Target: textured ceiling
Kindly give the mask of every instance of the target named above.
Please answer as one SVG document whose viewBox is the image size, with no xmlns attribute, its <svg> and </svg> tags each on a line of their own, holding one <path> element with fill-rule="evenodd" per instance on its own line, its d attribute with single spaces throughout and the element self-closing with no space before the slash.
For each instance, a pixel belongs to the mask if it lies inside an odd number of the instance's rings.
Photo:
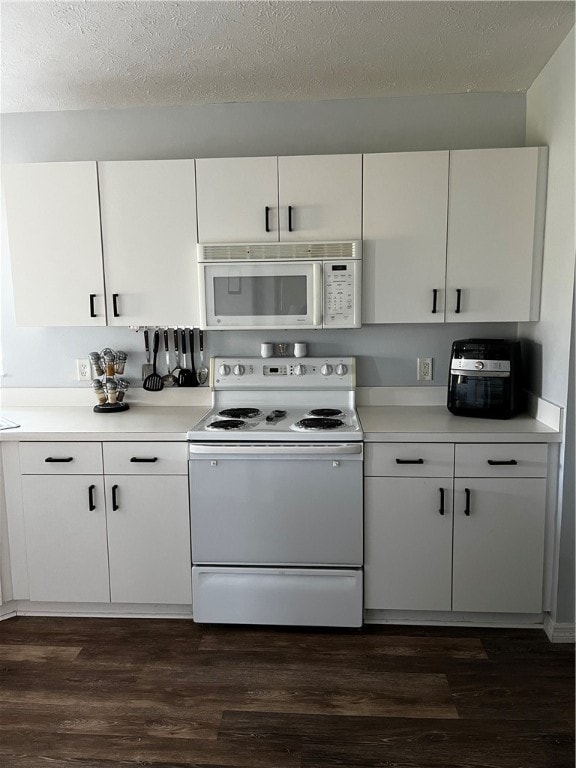
<svg viewBox="0 0 576 768">
<path fill-rule="evenodd" d="M 395 95 L 526 90 L 574 24 L 574 2 L 496 2 L 435 1 L 365 2 L 220 1 L 190 2 L 54 2 L 2 2 L 2 112 L 9 112 L 258 101 L 282 101 L 379 97 Z"/>
</svg>

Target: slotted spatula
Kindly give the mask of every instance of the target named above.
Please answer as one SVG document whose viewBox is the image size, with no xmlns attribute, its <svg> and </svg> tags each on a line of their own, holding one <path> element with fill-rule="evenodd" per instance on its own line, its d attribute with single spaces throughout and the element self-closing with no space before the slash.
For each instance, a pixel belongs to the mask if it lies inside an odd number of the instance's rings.
<svg viewBox="0 0 576 768">
<path fill-rule="evenodd" d="M 188 387 L 195 386 L 197 383 L 190 370 L 186 368 L 186 353 L 187 349 L 186 344 L 186 329 L 183 328 L 181 338 L 181 350 L 184 367 L 180 369 L 178 380 L 178 385 L 181 387 Z"/>
<path fill-rule="evenodd" d="M 160 337 L 158 329 L 154 330 L 153 347 L 153 356 L 152 373 L 148 376 L 146 378 L 143 383 L 143 388 L 148 391 L 159 391 L 163 389 L 163 384 L 162 377 L 157 372 L 157 368 L 156 368 Z"/>
</svg>

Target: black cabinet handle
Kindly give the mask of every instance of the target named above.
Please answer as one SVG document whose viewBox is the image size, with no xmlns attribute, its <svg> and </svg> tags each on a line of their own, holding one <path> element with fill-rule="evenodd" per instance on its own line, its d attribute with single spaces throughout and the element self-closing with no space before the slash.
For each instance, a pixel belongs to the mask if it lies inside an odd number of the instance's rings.
<svg viewBox="0 0 576 768">
<path fill-rule="evenodd" d="M 292 216 L 293 206 L 288 206 L 288 231 L 291 232 L 293 231 L 293 225 Z"/>
<path fill-rule="evenodd" d="M 433 305 L 432 312 L 433 314 L 437 313 L 437 301 L 438 289 L 433 289 Z"/>
<path fill-rule="evenodd" d="M 465 508 L 464 513 L 466 516 L 470 516 L 471 511 L 470 506 L 470 502 L 471 494 L 470 489 L 466 488 L 465 487 L 465 492 L 466 504 Z"/>
<path fill-rule="evenodd" d="M 45 462 L 46 463 L 68 463 L 73 461 L 73 457 L 48 457 L 44 460 Z"/>
<path fill-rule="evenodd" d="M 95 485 L 90 485 L 88 489 L 89 505 L 89 511 L 94 511 L 96 508 L 94 501 L 94 495 Z"/>
<path fill-rule="evenodd" d="M 424 463 L 424 461 L 422 458 L 416 459 L 400 459 L 396 458 L 396 463 L 400 465 L 407 464 L 420 464 L 420 465 Z"/>
<path fill-rule="evenodd" d="M 115 317 L 119 317 L 120 315 L 118 309 L 118 296 L 117 292 L 112 294 L 113 304 L 113 316 Z"/>
<path fill-rule="evenodd" d="M 460 313 L 461 311 L 461 298 L 462 290 L 460 289 L 456 289 L 457 299 L 455 313 Z"/>
<path fill-rule="evenodd" d="M 89 295 L 90 301 L 90 317 L 94 318 L 98 316 L 97 315 L 95 311 L 94 303 L 96 296 L 96 294 L 91 294 Z"/>
<path fill-rule="evenodd" d="M 266 206 L 265 209 L 265 230 L 267 233 L 271 231 L 269 225 L 269 215 L 270 207 Z"/>
<path fill-rule="evenodd" d="M 115 511 L 119 509 L 118 501 L 117 497 L 118 485 L 113 485 L 112 488 L 112 507 L 113 511 Z"/>
<path fill-rule="evenodd" d="M 158 461 L 158 457 L 131 457 L 130 462 L 133 463 L 154 463 Z"/>
<path fill-rule="evenodd" d="M 492 460 L 490 459 L 486 462 L 491 466 L 497 466 L 502 465 L 511 466 L 515 466 L 519 463 L 517 461 L 513 459 L 509 460 Z"/>
<path fill-rule="evenodd" d="M 440 506 L 439 513 L 440 515 L 444 515 L 445 511 L 445 492 L 443 488 L 439 488 L 440 498 Z"/>
</svg>

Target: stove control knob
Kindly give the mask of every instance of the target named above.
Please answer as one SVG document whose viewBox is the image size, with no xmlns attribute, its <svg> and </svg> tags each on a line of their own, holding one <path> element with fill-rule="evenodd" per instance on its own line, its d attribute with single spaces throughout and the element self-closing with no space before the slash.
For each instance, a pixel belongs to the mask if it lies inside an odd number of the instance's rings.
<svg viewBox="0 0 576 768">
<path fill-rule="evenodd" d="M 244 374 L 245 370 L 244 366 L 242 365 L 235 365 L 233 369 L 233 371 L 234 375 L 238 376 L 242 376 Z"/>
<path fill-rule="evenodd" d="M 331 375 L 333 371 L 333 367 L 331 365 L 327 364 L 323 364 L 320 370 L 322 375 L 325 376 L 329 376 Z"/>
<path fill-rule="evenodd" d="M 343 376 L 347 373 L 348 369 L 346 365 L 342 364 L 338 364 L 335 369 L 338 376 Z"/>
<path fill-rule="evenodd" d="M 476 361 L 474 366 L 476 370 L 481 370 L 484 368 L 484 364 L 481 360 L 477 360 L 479 361 Z"/>
<path fill-rule="evenodd" d="M 301 376 L 306 374 L 306 368 L 305 366 L 301 364 L 297 364 L 294 368 L 293 370 L 295 375 L 297 376 Z"/>
<path fill-rule="evenodd" d="M 221 364 L 218 371 L 220 376 L 228 376 L 230 373 L 230 368 L 228 365 L 223 364 L 222 366 Z"/>
</svg>

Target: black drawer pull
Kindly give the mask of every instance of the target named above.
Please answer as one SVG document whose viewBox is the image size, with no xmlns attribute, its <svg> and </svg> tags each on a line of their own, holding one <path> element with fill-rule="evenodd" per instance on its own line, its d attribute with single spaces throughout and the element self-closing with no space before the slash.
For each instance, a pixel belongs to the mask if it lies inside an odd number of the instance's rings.
<svg viewBox="0 0 576 768">
<path fill-rule="evenodd" d="M 444 515 L 445 511 L 444 497 L 444 493 L 445 493 L 443 488 L 439 488 L 440 496 L 440 506 L 439 513 L 440 515 Z"/>
<path fill-rule="evenodd" d="M 402 459 L 396 458 L 396 463 L 400 465 L 409 464 L 416 464 L 421 465 L 425 462 L 422 458 L 414 459 Z"/>
<path fill-rule="evenodd" d="M 266 206 L 265 207 L 265 232 L 270 232 L 269 219 L 269 215 L 270 207 Z"/>
<path fill-rule="evenodd" d="M 91 294 L 89 295 L 90 303 L 90 317 L 94 318 L 98 316 L 97 315 L 95 311 L 94 303 L 95 297 L 96 299 L 96 294 Z"/>
<path fill-rule="evenodd" d="M 509 460 L 492 460 L 490 459 L 486 462 L 491 466 L 497 466 L 502 465 L 511 466 L 515 466 L 519 463 L 517 461 L 513 459 Z"/>
<path fill-rule="evenodd" d="M 456 289 L 457 298 L 457 302 L 456 306 L 455 313 L 460 313 L 461 311 L 461 298 L 462 290 L 460 289 Z"/>
<path fill-rule="evenodd" d="M 131 457 L 130 462 L 133 463 L 154 463 L 158 461 L 158 457 L 148 457 L 150 458 L 142 457 Z"/>
<path fill-rule="evenodd" d="M 112 488 L 112 507 L 113 511 L 119 510 L 119 506 L 117 497 L 118 485 L 113 485 Z"/>
<path fill-rule="evenodd" d="M 465 492 L 466 504 L 464 511 L 465 516 L 470 516 L 471 511 L 470 506 L 471 493 L 469 488 L 465 488 Z"/>
<path fill-rule="evenodd" d="M 94 495 L 95 485 L 90 485 L 88 489 L 89 505 L 89 511 L 94 511 L 96 508 L 94 501 Z"/>
<path fill-rule="evenodd" d="M 437 313 L 437 299 L 438 291 L 437 289 L 433 289 L 433 305 L 432 312 L 433 314 Z"/>
<path fill-rule="evenodd" d="M 74 461 L 73 457 L 48 457 L 44 459 L 45 463 L 68 463 Z"/>
<path fill-rule="evenodd" d="M 113 304 L 113 315 L 115 318 L 120 317 L 120 316 L 118 308 L 118 298 L 119 294 L 115 293 L 112 294 Z"/>
<path fill-rule="evenodd" d="M 288 230 L 289 232 L 293 232 L 293 223 L 292 216 L 293 206 L 289 205 L 291 206 L 288 206 Z"/>
</svg>

